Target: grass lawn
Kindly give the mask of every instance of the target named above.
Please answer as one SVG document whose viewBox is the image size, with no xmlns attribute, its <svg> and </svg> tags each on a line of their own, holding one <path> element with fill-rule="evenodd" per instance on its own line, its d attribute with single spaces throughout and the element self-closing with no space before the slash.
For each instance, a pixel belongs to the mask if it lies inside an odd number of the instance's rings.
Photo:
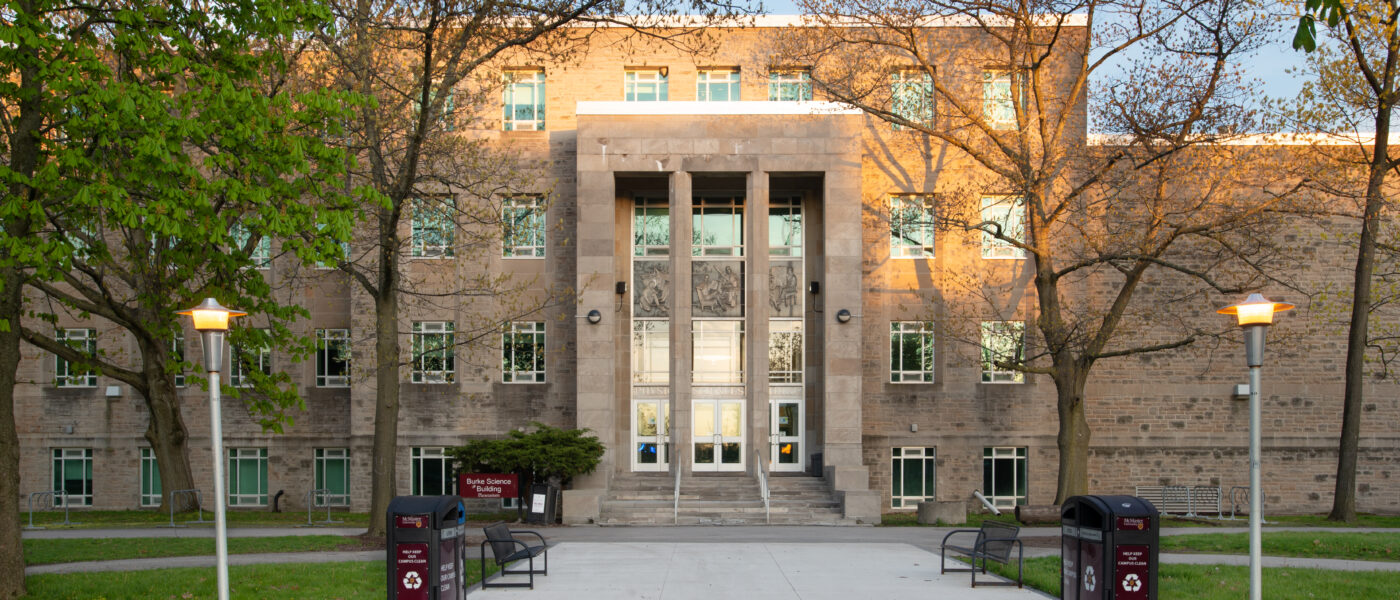
<svg viewBox="0 0 1400 600">
<path fill-rule="evenodd" d="M 115 538 L 111 539 L 29 539 L 23 541 L 25 564 L 36 565 L 84 561 L 207 555 L 215 555 L 215 540 L 211 538 Z M 358 537 L 324 536 L 245 538 L 229 538 L 228 549 L 230 554 L 355 550 L 365 549 Z"/>
<path fill-rule="evenodd" d="M 917 522 L 917 514 L 913 512 L 889 513 L 883 514 L 881 520 L 881 526 L 928 526 L 953 527 L 974 529 L 979 528 L 984 521 L 996 521 L 1019 525 L 1011 511 L 1004 511 L 1001 515 L 997 516 L 986 513 L 969 513 L 967 523 L 959 525 L 949 525 L 941 523 L 937 525 L 922 525 Z M 1058 523 L 1044 525 L 1030 525 L 1025 527 L 1059 527 Z"/>
<path fill-rule="evenodd" d="M 1349 527 L 1400 528 L 1400 515 L 1382 515 L 1360 514 L 1356 524 L 1340 523 L 1326 520 L 1326 515 L 1273 515 L 1265 514 L 1266 527 L 1273 526 L 1304 527 Z M 1248 527 L 1248 517 L 1243 517 L 1233 520 L 1223 520 L 1212 518 L 1195 518 L 1189 519 L 1167 515 L 1163 515 L 1160 527 L 1198 527 L 1202 528 L 1223 527 Z M 1016 524 L 1013 511 L 1006 510 L 999 516 L 994 516 L 989 513 L 969 513 L 967 524 L 959 527 L 977 528 L 985 520 L 993 520 Z M 916 512 L 889 513 L 882 515 L 881 526 L 918 526 Z M 1027 527 L 1058 527 L 1058 523 L 1029 525 Z"/>
<path fill-rule="evenodd" d="M 1269 556 L 1309 557 L 1381 561 L 1400 561 L 1400 533 L 1265 532 L 1262 541 L 1263 554 Z M 1227 554 L 1248 554 L 1248 533 L 1235 534 L 1197 534 L 1161 537 L 1160 547 L 1163 552 L 1189 552 Z"/>
<path fill-rule="evenodd" d="M 67 526 L 62 525 L 64 518 L 62 509 L 42 511 L 35 509 L 34 524 L 48 529 L 121 528 L 152 527 L 170 524 L 170 513 L 151 510 L 113 511 L 70 509 L 69 518 L 79 524 Z M 229 510 L 226 514 L 229 527 L 270 527 L 304 525 L 308 519 L 305 510 L 278 513 L 262 510 Z M 334 527 L 368 527 L 368 513 L 351 513 L 332 509 L 331 518 L 344 522 L 328 525 Z M 517 512 L 512 510 L 498 512 L 467 515 L 467 520 L 473 522 L 516 521 Z M 175 523 L 182 524 L 197 517 L 197 512 L 175 514 Z M 213 513 L 206 509 L 202 516 L 209 523 L 201 524 L 190 524 L 189 527 L 213 527 Z M 320 509 L 312 512 L 313 522 L 320 522 L 326 518 L 326 510 Z M 20 516 L 20 524 L 26 527 L 29 523 L 29 513 L 25 509 Z"/>
<path fill-rule="evenodd" d="M 230 566 L 231 597 L 242 599 L 383 599 L 386 595 L 385 564 L 381 561 L 364 562 Z M 213 568 L 181 568 L 146 571 L 29 576 L 26 581 L 30 597 L 49 599 L 129 599 L 174 598 L 184 600 L 216 598 L 216 574 Z M 468 559 L 466 563 L 466 580 L 468 587 L 480 579 L 480 561 Z M 494 563 L 488 563 L 488 573 L 495 573 Z"/>
<path fill-rule="evenodd" d="M 1294 568 L 1264 568 L 1263 573 L 1263 596 L 1272 600 L 1357 598 L 1400 599 L 1400 572 L 1349 572 Z M 1161 565 L 1159 577 L 1159 599 L 1164 600 L 1184 599 L 1199 600 L 1235 600 L 1247 596 L 1249 584 L 1248 567 L 1205 565 Z M 1026 584 L 1058 597 L 1060 590 L 1060 557 L 1043 557 L 1026 560 Z M 1008 567 L 990 562 L 989 569 L 1014 577 L 1016 565 Z"/>
</svg>

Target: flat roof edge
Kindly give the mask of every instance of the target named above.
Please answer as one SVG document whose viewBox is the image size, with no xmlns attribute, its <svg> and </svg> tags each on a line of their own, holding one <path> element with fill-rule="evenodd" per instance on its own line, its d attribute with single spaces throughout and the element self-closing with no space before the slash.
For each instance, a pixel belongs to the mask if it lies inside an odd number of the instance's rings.
<svg viewBox="0 0 1400 600">
<path fill-rule="evenodd" d="M 842 103 L 817 101 L 800 102 L 782 101 L 736 101 L 730 102 L 678 101 L 639 102 L 617 101 L 578 101 L 575 112 L 579 116 L 657 116 L 678 115 L 695 116 L 720 115 L 810 115 L 822 116 L 833 115 L 862 115 L 859 109 Z"/>
</svg>

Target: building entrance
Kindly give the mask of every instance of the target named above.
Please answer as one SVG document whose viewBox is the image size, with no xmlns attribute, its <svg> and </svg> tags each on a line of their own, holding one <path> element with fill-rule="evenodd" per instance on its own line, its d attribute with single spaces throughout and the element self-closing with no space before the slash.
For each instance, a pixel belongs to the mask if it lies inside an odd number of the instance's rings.
<svg viewBox="0 0 1400 600">
<path fill-rule="evenodd" d="M 693 405 L 693 470 L 697 472 L 714 471 L 742 471 L 744 467 L 744 435 L 745 429 L 743 400 L 694 400 Z"/>
<path fill-rule="evenodd" d="M 805 417 L 803 413 L 803 402 L 799 400 L 773 400 L 770 404 L 770 470 L 776 472 L 787 472 L 802 471 L 804 467 L 803 460 L 803 425 Z"/>
<path fill-rule="evenodd" d="M 632 471 L 668 471 L 670 462 L 670 404 L 667 400 L 653 399 L 633 399 L 632 404 Z"/>
</svg>

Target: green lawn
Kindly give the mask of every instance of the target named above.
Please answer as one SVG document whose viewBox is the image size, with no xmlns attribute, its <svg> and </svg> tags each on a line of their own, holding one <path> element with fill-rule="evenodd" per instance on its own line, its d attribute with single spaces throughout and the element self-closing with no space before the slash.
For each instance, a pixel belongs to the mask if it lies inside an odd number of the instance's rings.
<svg viewBox="0 0 1400 600">
<path fill-rule="evenodd" d="M 1372 571 L 1368 572 L 1350 572 L 1292 568 L 1265 568 L 1263 572 L 1263 596 L 1272 600 L 1356 598 L 1400 599 L 1400 573 Z M 1160 600 L 1238 600 L 1248 594 L 1248 567 L 1204 565 L 1161 565 L 1159 578 Z M 1060 590 L 1060 557 L 1044 557 L 1026 560 L 1026 584 L 1058 597 Z M 1016 567 L 989 563 L 989 567 L 1001 574 L 1014 576 Z"/>
<path fill-rule="evenodd" d="M 917 522 L 917 514 L 913 512 L 891 513 L 882 514 L 881 526 L 936 526 L 943 527 L 976 528 L 980 527 L 983 521 L 996 521 L 1019 525 L 1011 511 L 1005 511 L 999 516 L 995 516 L 988 513 L 972 513 L 967 516 L 967 523 L 958 525 L 949 525 L 941 523 L 937 525 L 922 525 Z M 1036 527 L 1045 526 L 1058 527 L 1058 523 L 1046 525 L 1032 525 Z"/>
<path fill-rule="evenodd" d="M 1269 556 L 1309 557 L 1381 561 L 1400 561 L 1400 533 L 1265 532 L 1262 541 L 1263 554 Z M 1162 552 L 1188 552 L 1230 554 L 1248 554 L 1249 535 L 1245 533 L 1235 534 L 1197 534 L 1161 537 L 1161 548 Z"/>
<path fill-rule="evenodd" d="M 119 528 L 152 527 L 170 524 L 170 513 L 151 510 L 111 511 L 79 509 L 70 509 L 69 518 L 79 524 L 63 527 L 64 513 L 60 510 L 34 511 L 34 524 L 48 529 L 83 528 Z M 305 510 L 279 513 L 262 510 L 230 510 L 225 514 L 229 527 L 268 527 L 306 525 L 307 519 Z M 344 522 L 328 525 L 332 527 L 368 527 L 368 513 L 351 513 L 332 509 L 331 518 Z M 512 510 L 498 512 L 467 515 L 467 520 L 474 522 L 515 521 L 518 513 Z M 197 512 L 175 514 L 175 523 L 182 524 L 197 517 Z M 189 524 L 189 527 L 212 527 L 213 513 L 205 509 L 202 516 L 209 523 L 199 524 Z M 313 521 L 318 523 L 326 518 L 325 509 L 312 512 Z M 21 511 L 20 522 L 23 527 L 29 525 L 29 512 Z"/>
<path fill-rule="evenodd" d="M 260 599 L 266 598 L 323 600 L 328 599 L 383 599 L 386 595 L 385 564 L 381 561 L 365 562 L 239 566 L 230 567 L 231 598 Z M 147 571 L 28 576 L 26 581 L 31 598 L 72 599 L 140 600 L 173 598 L 183 600 L 216 598 L 216 576 L 213 568 L 179 568 Z M 480 561 L 468 559 L 466 563 L 467 586 L 480 579 Z M 488 563 L 488 573 L 495 573 L 494 563 Z"/>
<path fill-rule="evenodd" d="M 1275 526 L 1304 527 L 1347 527 L 1400 528 L 1400 515 L 1376 515 L 1366 514 L 1358 515 L 1358 521 L 1354 524 L 1340 523 L 1326 520 L 1326 515 L 1266 515 L 1266 527 Z M 1161 521 L 1161 527 L 1198 527 L 1202 528 L 1223 527 L 1248 527 L 1248 518 L 1242 517 L 1234 520 L 1210 518 L 1186 518 L 1164 515 Z M 993 520 L 1016 524 L 1013 511 L 1007 509 L 999 516 L 994 516 L 988 513 L 972 513 L 968 515 L 968 523 L 964 526 L 972 528 L 979 527 L 983 520 Z M 882 526 L 919 526 L 916 513 L 912 512 L 890 513 L 882 515 Z M 1051 526 L 1058 526 L 1058 522 L 1045 525 L 1031 525 L 1032 527 Z"/>
<path fill-rule="evenodd" d="M 31 539 L 23 541 L 26 565 L 35 565 L 84 561 L 207 555 L 215 555 L 215 540 L 210 538 L 113 538 L 109 539 Z M 229 538 L 228 549 L 230 554 L 355 550 L 363 549 L 358 538 L 337 536 L 291 536 L 258 538 Z"/>
</svg>

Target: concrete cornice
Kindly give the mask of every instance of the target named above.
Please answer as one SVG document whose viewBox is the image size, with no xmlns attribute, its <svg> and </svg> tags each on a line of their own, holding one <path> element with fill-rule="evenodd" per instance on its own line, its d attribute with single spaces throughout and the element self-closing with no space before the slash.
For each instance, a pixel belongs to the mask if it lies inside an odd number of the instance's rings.
<svg viewBox="0 0 1400 600">
<path fill-rule="evenodd" d="M 676 116 L 737 115 L 858 115 L 863 113 L 859 109 L 842 103 L 814 101 L 806 102 L 756 101 L 713 102 L 705 101 L 668 101 L 646 102 L 610 101 L 578 101 L 576 107 L 576 114 L 580 116 L 596 115 L 617 116 Z"/>
</svg>

